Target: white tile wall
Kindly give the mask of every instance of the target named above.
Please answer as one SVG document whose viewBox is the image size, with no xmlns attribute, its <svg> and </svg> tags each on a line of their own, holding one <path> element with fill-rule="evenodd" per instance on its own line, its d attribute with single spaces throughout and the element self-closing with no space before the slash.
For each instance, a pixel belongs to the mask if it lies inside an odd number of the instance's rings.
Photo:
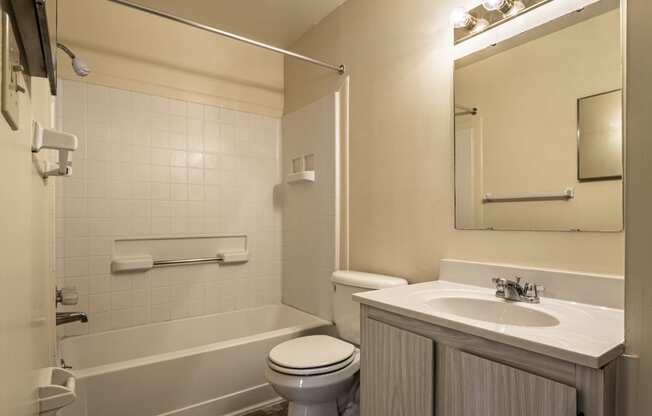
<svg viewBox="0 0 652 416">
<path fill-rule="evenodd" d="M 79 150 L 74 153 L 73 177 L 57 179 L 56 206 L 56 244 L 58 285 L 75 285 L 81 295 L 79 305 L 70 309 L 88 311 L 91 323 L 67 326 L 66 335 L 94 332 L 280 302 L 281 280 L 281 208 L 274 203 L 275 188 L 279 181 L 280 120 L 251 114 L 72 81 L 61 81 L 57 110 L 58 128 L 77 134 L 80 141 Z M 219 269 L 217 265 L 161 269 L 138 275 L 110 275 L 110 262 L 115 238 L 128 237 L 218 235 L 247 233 L 252 259 L 247 265 Z"/>
<path fill-rule="evenodd" d="M 336 143 L 338 139 L 336 124 L 336 95 L 330 95 L 299 110 L 283 117 L 283 170 L 286 175 L 291 172 L 292 160 L 305 155 L 314 155 L 315 183 L 285 184 L 283 210 L 283 302 L 326 319 L 332 319 L 332 291 L 331 276 L 337 264 L 336 253 L 336 229 L 337 225 L 336 208 Z"/>
</svg>

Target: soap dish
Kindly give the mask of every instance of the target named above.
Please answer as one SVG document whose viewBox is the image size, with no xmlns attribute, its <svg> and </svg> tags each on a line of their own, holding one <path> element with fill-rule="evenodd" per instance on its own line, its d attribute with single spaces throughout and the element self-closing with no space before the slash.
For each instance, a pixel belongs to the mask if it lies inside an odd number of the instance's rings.
<svg viewBox="0 0 652 416">
<path fill-rule="evenodd" d="M 38 376 L 38 395 L 39 415 L 50 416 L 54 416 L 61 409 L 73 403 L 76 399 L 76 380 L 73 373 L 64 369 L 55 367 L 49 367 L 40 370 Z"/>
<path fill-rule="evenodd" d="M 288 174 L 287 179 L 288 184 L 294 183 L 305 182 L 315 182 L 316 175 L 314 170 L 307 171 L 302 171 Z"/>
</svg>

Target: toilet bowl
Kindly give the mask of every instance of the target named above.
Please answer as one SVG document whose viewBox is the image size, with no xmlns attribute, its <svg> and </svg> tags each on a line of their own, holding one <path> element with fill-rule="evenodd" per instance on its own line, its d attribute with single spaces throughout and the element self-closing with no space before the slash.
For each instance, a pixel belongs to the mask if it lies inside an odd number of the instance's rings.
<svg viewBox="0 0 652 416">
<path fill-rule="evenodd" d="M 364 291 L 406 285 L 407 281 L 401 278 L 350 271 L 338 271 L 333 274 L 332 281 L 334 283 L 333 310 L 335 325 L 342 339 L 324 335 L 307 336 L 293 339 L 277 345 L 270 351 L 267 362 L 266 377 L 268 381 L 278 394 L 289 401 L 289 416 L 339 416 L 338 400 L 355 395 L 348 395 L 355 386 L 360 366 L 360 351 L 357 347 L 360 343 L 359 305 L 352 300 L 352 294 Z M 355 405 L 349 405 L 348 409 L 356 409 Z"/>
<path fill-rule="evenodd" d="M 273 350 L 268 359 L 268 367 L 266 371 L 266 378 L 278 394 L 290 401 L 289 416 L 338 416 L 337 400 L 351 390 L 360 367 L 360 351 L 352 345 L 328 336 L 313 336 L 298 338 L 279 345 Z M 310 351 L 317 352 L 314 348 L 319 348 L 319 351 L 330 353 L 328 358 L 318 352 L 315 361 L 308 360 L 299 353 L 293 359 L 280 361 L 274 359 L 274 352 L 279 350 Z M 336 348 L 345 346 L 343 344 L 351 348 Z"/>
</svg>

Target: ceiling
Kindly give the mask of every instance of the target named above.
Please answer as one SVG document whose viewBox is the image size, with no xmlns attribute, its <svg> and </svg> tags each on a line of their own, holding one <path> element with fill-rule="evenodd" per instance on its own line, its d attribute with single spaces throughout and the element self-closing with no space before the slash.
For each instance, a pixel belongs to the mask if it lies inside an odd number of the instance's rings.
<svg viewBox="0 0 652 416">
<path fill-rule="evenodd" d="M 131 0 L 137 3 L 189 19 L 270 44 L 289 49 L 300 37 L 347 0 L 181 0 Z"/>
</svg>

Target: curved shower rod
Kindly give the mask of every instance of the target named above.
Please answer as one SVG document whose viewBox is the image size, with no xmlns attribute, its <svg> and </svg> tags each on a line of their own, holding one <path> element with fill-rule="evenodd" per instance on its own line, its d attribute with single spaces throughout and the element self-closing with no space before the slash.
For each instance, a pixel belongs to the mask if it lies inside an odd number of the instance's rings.
<svg viewBox="0 0 652 416">
<path fill-rule="evenodd" d="M 345 65 L 334 65 L 290 51 L 270 45 L 242 36 L 235 34 L 210 26 L 196 22 L 192 20 L 177 16 L 139 4 L 126 0 L 108 0 L 108 1 L 119 4 L 144 12 L 194 27 L 232 39 L 281 54 L 326 68 L 337 72 L 342 76 L 345 72 Z"/>
</svg>

